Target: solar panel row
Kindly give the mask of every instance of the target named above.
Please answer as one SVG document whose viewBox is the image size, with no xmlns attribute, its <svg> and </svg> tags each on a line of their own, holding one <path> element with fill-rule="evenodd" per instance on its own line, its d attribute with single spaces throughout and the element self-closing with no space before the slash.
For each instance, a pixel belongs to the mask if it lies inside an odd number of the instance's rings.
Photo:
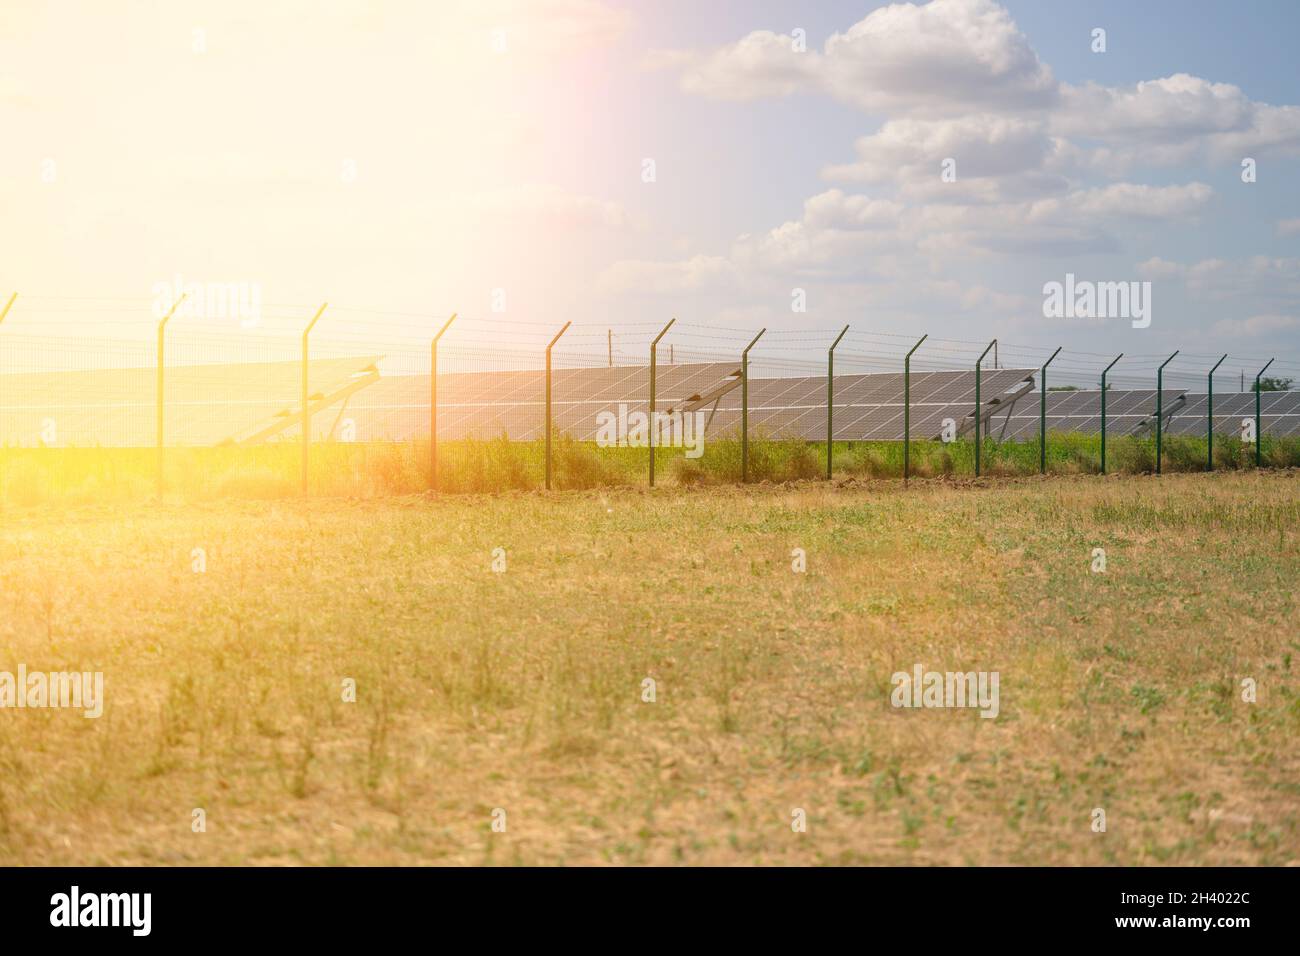
<svg viewBox="0 0 1300 956">
<path fill-rule="evenodd" d="M 148 368 L 0 375 L 0 442 L 12 445 L 40 444 L 146 446 L 154 443 L 155 369 Z M 168 368 L 165 382 L 168 443 L 200 445 L 297 437 L 301 366 L 296 361 Z M 314 403 L 313 436 L 337 436 L 342 422 L 357 440 L 406 440 L 428 438 L 429 375 L 379 376 L 377 355 L 311 361 L 310 384 Z M 545 379 L 543 370 L 440 373 L 438 381 L 439 439 L 471 437 L 528 440 L 544 437 Z M 595 440 L 601 412 L 644 411 L 650 402 L 648 366 L 559 368 L 552 373 L 552 404 L 555 428 L 580 440 Z M 710 437 L 738 430 L 742 413 L 738 363 L 660 364 L 657 373 L 657 405 L 660 410 L 695 408 L 706 418 Z M 750 378 L 749 407 L 751 433 L 808 440 L 826 439 L 826 378 L 815 376 Z M 904 378 L 901 373 L 836 375 L 834 433 L 836 440 L 900 440 L 903 436 Z M 975 404 L 974 372 L 914 372 L 911 377 L 911 436 L 936 438 L 948 418 L 968 430 Z M 1033 391 L 1034 369 L 989 369 L 981 375 L 982 406 L 990 413 L 986 433 L 996 438 L 1033 439 L 1039 428 L 1039 395 Z M 1100 430 L 1100 391 L 1049 392 L 1047 426 L 1054 431 L 1095 432 Z M 1108 430 L 1118 436 L 1153 423 L 1155 390 L 1112 390 L 1107 393 Z M 1166 389 L 1163 399 L 1170 434 L 1201 434 L 1205 428 L 1206 395 Z M 1266 434 L 1300 435 L 1300 392 L 1272 392 L 1261 395 L 1263 426 Z M 1231 435 L 1254 410 L 1253 393 L 1225 393 L 1215 397 L 1216 431 Z"/>
<path fill-rule="evenodd" d="M 491 438 L 504 434 L 519 441 L 544 437 L 544 372 L 529 371 L 505 373 L 455 373 L 439 375 L 439 440 L 468 437 Z M 601 412 L 618 413 L 620 404 L 632 410 L 646 410 L 649 399 L 649 368 L 637 366 L 555 370 L 552 379 L 553 422 L 558 430 L 580 440 L 595 440 Z M 751 429 L 773 436 L 824 440 L 826 424 L 826 380 L 823 375 L 791 378 L 750 378 L 749 401 Z M 904 386 L 902 373 L 835 376 L 836 439 L 893 439 L 902 438 Z M 422 407 L 427 413 L 427 376 L 414 376 L 415 382 L 384 378 L 358 398 L 347 413 L 356 420 L 359 436 L 398 440 L 427 436 L 427 420 L 411 412 Z M 959 421 L 973 412 L 975 384 L 973 372 L 918 372 L 911 376 L 911 430 L 914 437 L 935 437 L 947 416 Z M 693 400 L 739 378 L 737 364 L 661 365 L 656 372 L 657 405 L 660 411 L 679 410 Z M 712 436 L 740 428 L 742 391 L 734 386 L 717 400 L 700 407 Z M 982 374 L 982 402 L 991 406 L 1026 384 L 1031 371 L 1000 369 Z"/>
<path fill-rule="evenodd" d="M 143 447 L 156 443 L 157 372 L 152 367 L 0 375 L 0 443 L 13 446 L 37 445 Z M 301 402 L 301 364 L 297 362 L 218 364 L 168 367 L 164 381 L 166 441 L 179 445 L 209 445 L 243 440 L 279 425 L 267 438 L 298 433 L 297 416 Z M 314 401 L 377 382 L 376 355 L 309 361 L 309 388 Z M 313 434 L 323 438 L 331 420 L 325 414 L 313 417 Z"/>
<path fill-rule="evenodd" d="M 1100 431 L 1101 391 L 1050 392 L 1047 401 L 1047 427 L 1050 431 L 1096 433 Z M 1146 422 L 1154 423 L 1155 389 L 1147 390 L 1112 390 L 1107 393 L 1107 431 L 1117 435 L 1132 433 Z M 1166 389 L 1162 396 L 1167 433 L 1177 435 L 1201 435 L 1205 433 L 1208 405 L 1208 394 Z M 1261 425 L 1266 435 L 1284 436 L 1300 435 L 1300 391 L 1261 393 Z M 1255 394 L 1235 392 L 1214 395 L 1215 433 L 1227 435 L 1239 433 L 1243 418 L 1254 418 Z M 995 433 L 1013 441 L 1034 438 L 1039 430 L 1039 393 L 1032 393 L 1017 402 L 1009 421 L 1004 424 L 1002 416 L 995 416 Z"/>
</svg>

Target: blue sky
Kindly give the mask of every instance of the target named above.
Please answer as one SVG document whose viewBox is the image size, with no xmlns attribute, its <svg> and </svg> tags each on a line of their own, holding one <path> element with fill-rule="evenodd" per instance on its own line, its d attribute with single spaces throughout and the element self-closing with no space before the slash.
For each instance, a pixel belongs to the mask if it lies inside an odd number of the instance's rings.
<svg viewBox="0 0 1300 956">
<path fill-rule="evenodd" d="M 999 334 L 1020 342 L 1150 352 L 1168 349 L 1296 349 L 1299 229 L 1278 224 L 1300 216 L 1295 133 L 1285 143 L 1242 153 L 1258 152 L 1258 181 L 1243 184 L 1237 155 L 1210 155 L 1191 144 L 1184 158 L 1142 163 L 1140 138 L 1132 137 L 1137 159 L 1113 174 L 1075 174 L 1062 194 L 1128 183 L 1163 188 L 1196 183 L 1209 188 L 1204 201 L 1133 226 L 1121 217 L 1098 216 L 1097 227 L 1112 236 L 1112 247 L 1054 255 L 1027 247 L 1013 255 L 973 258 L 955 251 L 935 266 L 963 288 L 980 286 L 1024 300 L 959 311 L 919 286 L 909 301 L 854 313 L 850 296 L 832 294 L 860 281 L 848 267 L 833 277 L 788 276 L 789 283 L 808 283 L 809 313 L 791 317 L 756 300 L 753 284 L 707 298 L 721 322 L 737 319 L 789 328 L 863 322 L 892 332 L 920 327 L 959 339 Z M 834 183 L 823 174 L 828 165 L 852 161 L 854 140 L 896 117 L 889 110 L 872 111 L 814 90 L 741 99 L 682 89 L 681 74 L 669 70 L 631 79 L 644 105 L 628 125 L 640 129 L 643 139 L 686 166 L 679 188 L 624 193 L 626 203 L 694 239 L 694 252 L 722 251 L 740 233 L 757 234 L 798 218 L 804 200 L 832 186 L 873 196 L 896 197 L 896 184 L 886 175 L 864 188 Z M 1247 9 L 1224 3 L 1036 3 L 1004 4 L 1030 47 L 1059 83 L 1133 89 L 1138 83 L 1183 74 L 1239 88 L 1243 100 L 1282 106 L 1300 103 L 1300 72 L 1293 69 L 1288 44 L 1300 25 L 1300 9 L 1292 4 L 1253 4 Z M 846 31 L 881 3 L 711 3 L 703 14 L 686 4 L 637 5 L 640 47 L 716 51 L 759 29 L 788 34 L 796 26 L 806 29 L 809 49 L 820 49 L 829 34 Z M 1134 331 L 1126 321 L 1054 327 L 1037 312 L 1042 284 L 1067 272 L 1100 281 L 1148 278 L 1155 285 L 1152 327 Z M 1185 277 L 1164 273 L 1222 259 L 1221 274 L 1189 290 Z M 1258 256 L 1281 262 L 1275 267 L 1257 283 L 1249 263 Z M 1092 28 L 1107 30 L 1105 54 L 1090 50 Z M 1172 264 L 1162 273 L 1137 266 L 1154 258 Z M 685 310 L 686 296 L 664 296 Z M 1181 142 L 1195 144 L 1194 122 Z M 1122 148 L 1127 138 L 1122 130 L 1110 138 Z M 903 246 L 882 252 L 906 257 Z"/>
<path fill-rule="evenodd" d="M 457 311 L 488 347 L 569 321 L 633 341 L 666 318 L 738 338 L 759 327 L 782 331 L 787 346 L 818 351 L 843 323 L 874 333 L 1113 352 L 1300 356 L 1300 78 L 1292 49 L 1300 22 L 1297 3 L 934 1 L 929 3 L 558 0 L 449 0 L 445 3 L 277 0 L 143 2 L 119 9 L 82 0 L 21 2 L 6 6 L 0 40 L 0 208 L 11 227 L 0 232 L 0 288 L 24 293 L 10 324 L 54 322 L 53 296 L 148 301 L 160 281 L 250 282 L 293 328 L 322 300 L 350 307 L 359 333 L 390 334 L 406 313 L 417 337 L 434 317 Z M 1151 325 L 1135 329 L 1128 318 L 1051 319 L 1043 315 L 1043 286 L 1071 274 L 1094 283 L 1152 282 Z M 1106 29 L 1107 52 L 1091 52 L 1093 27 Z M 1256 159 L 1256 182 L 1241 182 L 1242 158 Z M 805 30 L 807 50 L 795 56 L 790 33 Z M 955 160 L 955 182 L 940 180 L 944 159 Z"/>
</svg>

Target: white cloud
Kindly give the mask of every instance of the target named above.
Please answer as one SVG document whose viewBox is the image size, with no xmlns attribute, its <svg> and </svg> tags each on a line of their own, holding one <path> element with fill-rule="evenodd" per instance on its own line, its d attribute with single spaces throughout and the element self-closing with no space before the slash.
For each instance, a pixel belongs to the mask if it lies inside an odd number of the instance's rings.
<svg viewBox="0 0 1300 956">
<path fill-rule="evenodd" d="M 826 173 L 829 177 L 869 182 L 918 178 L 939 180 L 942 161 L 953 158 L 958 180 L 1013 174 L 1040 168 L 1052 148 L 1041 121 L 977 114 L 954 119 L 936 120 L 901 119 L 886 121 L 876 133 L 858 139 L 854 145 L 860 160 L 850 165 L 830 167 Z"/>
<path fill-rule="evenodd" d="M 1238 259 L 1209 258 L 1190 264 L 1171 262 L 1156 257 L 1139 264 L 1138 269 L 1143 278 L 1160 279 L 1181 278 L 1189 294 L 1198 299 L 1231 302 L 1238 306 L 1244 300 L 1249 300 L 1263 314 L 1294 312 L 1300 315 L 1300 258 L 1257 256 Z"/>
<path fill-rule="evenodd" d="M 678 70 L 684 91 L 735 100 L 818 92 L 882 117 L 879 127 L 855 140 L 852 160 L 824 166 L 822 178 L 843 185 L 808 198 L 801 217 L 764 232 L 740 236 L 703 271 L 697 259 L 655 265 L 671 274 L 724 280 L 733 291 L 773 286 L 792 276 L 834 277 L 836 288 L 866 286 L 873 305 L 890 297 L 881 287 L 910 289 L 911 301 L 930 299 L 949 308 L 1004 312 L 1027 307 L 1023 298 L 950 277 L 972 263 L 1008 264 L 1026 258 L 1111 255 L 1167 235 L 1173 226 L 1201 223 L 1217 196 L 1206 182 L 1135 182 L 1134 171 L 1183 165 L 1234 169 L 1243 156 L 1300 156 L 1300 108 L 1255 102 L 1240 87 L 1183 73 L 1121 86 L 1059 84 L 1003 8 L 991 0 L 936 0 L 883 6 L 827 40 L 819 52 L 796 53 L 788 37 L 762 30 L 714 51 L 663 53 L 658 64 Z M 1262 334 L 1294 328 L 1285 316 L 1300 300 L 1298 260 L 1257 258 L 1179 263 L 1148 254 L 1136 267 L 1140 276 L 1180 284 L 1192 302 L 1231 300 L 1248 316 L 1241 328 Z M 1300 218 L 1278 221 L 1278 236 L 1300 235 Z M 956 181 L 945 182 L 943 163 L 954 160 Z M 870 189 L 871 196 L 852 194 L 853 187 Z"/>
<path fill-rule="evenodd" d="M 1293 316 L 1270 314 L 1262 314 L 1243 319 L 1227 319 L 1216 322 L 1211 329 L 1213 334 L 1229 337 L 1257 337 L 1300 328 L 1300 318 Z"/>
<path fill-rule="evenodd" d="M 1204 183 L 1194 182 L 1185 185 L 1157 186 L 1129 183 L 1118 183 L 1074 193 L 1061 204 L 1063 214 L 1098 220 L 1123 219 L 1174 220 L 1190 216 L 1201 210 L 1213 196 L 1213 189 Z"/>
<path fill-rule="evenodd" d="M 843 227 L 848 228 L 885 227 L 895 225 L 904 208 L 902 204 L 895 201 L 872 199 L 864 195 L 847 195 L 838 189 L 831 189 L 810 198 L 804 202 L 804 220 L 808 225 L 819 228 Z"/>
<path fill-rule="evenodd" d="M 733 43 L 707 54 L 699 54 L 682 51 L 661 51 L 651 54 L 647 63 L 653 68 L 680 69 L 683 91 L 721 99 L 740 100 L 787 95 L 816 87 L 820 58 L 815 52 L 795 52 L 792 37 L 765 31 L 755 31 Z"/>
<path fill-rule="evenodd" d="M 664 262 L 628 261 L 618 263 L 602 276 L 601 290 L 673 292 L 724 287 L 743 287 L 773 276 L 840 277 L 879 275 L 899 256 L 912 256 L 913 265 L 894 274 L 908 274 L 928 262 L 932 268 L 977 255 L 1029 256 L 1078 255 L 1119 251 L 1119 240 L 1108 226 L 1124 219 L 1171 220 L 1195 214 L 1213 194 L 1209 187 L 1199 183 L 1161 187 L 1122 183 L 1102 188 L 1076 191 L 1063 197 L 979 206 L 955 204 L 910 205 L 831 189 L 805 200 L 802 217 L 761 233 L 739 235 L 726 255 Z"/>
<path fill-rule="evenodd" d="M 1061 109 L 1053 114 L 1053 130 L 1062 135 L 1106 139 L 1141 140 L 1145 142 L 1164 142 L 1182 140 L 1186 137 L 1248 129 L 1253 121 L 1254 105 L 1239 88 L 1230 84 L 1214 83 L 1186 74 L 1176 74 L 1166 78 L 1139 82 L 1130 88 L 1110 88 L 1091 83 L 1078 87 L 1063 85 Z"/>
<path fill-rule="evenodd" d="M 822 91 L 869 112 L 914 112 L 927 115 L 952 115 L 977 110 L 1022 110 L 1049 107 L 1057 97 L 1057 83 L 1004 9 L 990 0 L 934 0 L 926 4 L 900 3 L 877 9 L 842 33 L 829 36 L 822 52 L 794 53 L 790 38 L 766 31 L 754 32 L 734 43 L 706 53 L 675 51 L 655 55 L 653 64 L 679 68 L 684 91 L 726 99 L 748 99 L 806 91 Z"/>
<path fill-rule="evenodd" d="M 950 114 L 975 108 L 1020 110 L 1050 106 L 1057 96 L 1057 83 L 1003 7 L 989 0 L 936 0 L 923 6 L 904 2 L 877 9 L 847 30 L 828 38 L 822 72 L 826 88 L 835 95 L 868 111 L 905 111 Z"/>
<path fill-rule="evenodd" d="M 1168 279 L 1183 275 L 1186 267 L 1178 263 L 1165 260 L 1157 256 L 1138 264 L 1137 269 L 1139 276 L 1145 279 L 1153 280 Z"/>
<path fill-rule="evenodd" d="M 623 260 L 611 264 L 597 279 L 598 292 L 610 295 L 639 294 L 667 295 L 698 292 L 705 289 L 728 285 L 735 281 L 736 269 L 727 257 L 698 255 L 687 260 L 677 261 Z"/>
<path fill-rule="evenodd" d="M 1253 101 L 1233 84 L 1216 83 L 1184 73 L 1120 88 L 1105 87 L 1092 83 L 1079 87 L 1063 86 L 1061 108 L 1051 113 L 1051 131 L 1059 136 L 1099 142 L 1099 146 L 1081 150 L 1089 165 L 1116 173 L 1138 166 L 1171 166 L 1210 158 L 1216 161 L 1236 160 L 1251 154 L 1300 155 L 1300 109 L 1290 106 L 1279 107 Z"/>
<path fill-rule="evenodd" d="M 1048 137 L 1042 120 L 981 114 L 949 119 L 903 119 L 886 121 L 877 132 L 856 140 L 857 162 L 824 168 L 824 178 L 851 182 L 892 183 L 898 187 L 900 197 L 915 201 L 959 203 L 986 203 L 1029 198 L 1065 192 L 1069 187 L 1068 179 L 1052 170 L 1061 144 Z M 956 177 L 943 175 L 948 160 Z"/>
</svg>

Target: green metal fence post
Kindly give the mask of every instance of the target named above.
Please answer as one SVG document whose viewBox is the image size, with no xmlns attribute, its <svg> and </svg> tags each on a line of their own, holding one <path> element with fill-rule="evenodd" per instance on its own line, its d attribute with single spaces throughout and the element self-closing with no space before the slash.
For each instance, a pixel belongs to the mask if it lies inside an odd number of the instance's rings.
<svg viewBox="0 0 1300 956">
<path fill-rule="evenodd" d="M 905 356 L 904 371 L 905 376 L 904 387 L 904 482 L 906 487 L 910 476 L 910 361 L 912 355 L 928 337 L 928 333 L 923 335 Z"/>
<path fill-rule="evenodd" d="M 976 374 L 974 434 L 975 448 L 975 474 L 977 478 L 981 473 L 981 442 L 980 421 L 982 409 L 981 404 L 981 362 L 996 345 L 998 340 L 994 339 L 986 348 L 974 365 Z"/>
<path fill-rule="evenodd" d="M 1107 386 L 1106 381 L 1107 374 L 1118 362 L 1124 356 L 1121 352 L 1103 371 L 1101 377 L 1101 474 L 1106 474 L 1106 438 L 1107 434 L 1106 423 Z"/>
<path fill-rule="evenodd" d="M 437 411 L 438 342 L 458 315 L 453 313 L 431 341 L 430 421 L 430 490 L 436 492 L 438 488 Z"/>
<path fill-rule="evenodd" d="M 166 325 L 187 295 L 183 294 L 176 301 L 159 323 L 157 331 L 156 408 L 156 488 L 157 498 L 161 500 L 164 493 L 164 378 L 165 356 L 165 331 Z M 8 312 L 7 305 L 4 313 Z"/>
<path fill-rule="evenodd" d="M 1209 371 L 1207 378 L 1207 471 L 1214 470 L 1213 455 L 1213 376 L 1218 367 L 1225 361 L 1228 355 L 1224 354 Z"/>
<path fill-rule="evenodd" d="M 1180 353 L 1176 350 L 1158 369 L 1157 380 L 1156 411 L 1156 449 L 1155 472 L 1159 476 L 1162 472 L 1162 436 L 1163 432 L 1162 409 L 1162 389 L 1163 369 Z"/>
<path fill-rule="evenodd" d="M 748 353 L 765 332 L 765 328 L 759 332 L 742 352 L 742 483 L 748 483 Z"/>
<path fill-rule="evenodd" d="M 1261 400 L 1261 379 L 1264 373 L 1273 362 L 1275 358 L 1270 358 L 1269 362 L 1258 373 L 1255 380 L 1255 412 L 1256 428 L 1255 437 L 1256 469 L 1262 468 L 1262 440 L 1263 436 L 1262 429 Z"/>
<path fill-rule="evenodd" d="M 550 342 L 546 348 L 545 359 L 545 487 L 549 492 L 552 485 L 552 429 L 552 348 L 572 323 L 567 321 L 563 327 Z"/>
<path fill-rule="evenodd" d="M 849 329 L 847 324 L 828 349 L 827 394 L 827 425 L 826 448 L 826 477 L 828 481 L 832 478 L 833 416 L 834 381 L 833 360 L 834 350 Z"/>
<path fill-rule="evenodd" d="M 1047 382 L 1047 368 L 1063 348 L 1058 347 L 1055 351 L 1043 365 L 1040 372 L 1041 379 L 1040 384 L 1041 389 L 1040 404 L 1040 474 L 1045 474 L 1046 466 L 1046 401 L 1048 393 Z"/>
<path fill-rule="evenodd" d="M 656 352 L 658 343 L 666 334 L 675 322 L 675 316 L 653 340 L 650 347 L 650 365 L 648 433 L 649 453 L 649 486 L 654 488 L 655 472 L 655 450 L 654 446 L 656 395 Z"/>
<path fill-rule="evenodd" d="M 309 481 L 309 456 L 311 417 L 309 410 L 308 342 L 309 334 L 325 310 L 327 304 L 323 304 L 305 329 L 302 336 L 301 402 L 302 412 L 302 422 L 301 479 L 303 496 L 307 496 Z"/>
</svg>

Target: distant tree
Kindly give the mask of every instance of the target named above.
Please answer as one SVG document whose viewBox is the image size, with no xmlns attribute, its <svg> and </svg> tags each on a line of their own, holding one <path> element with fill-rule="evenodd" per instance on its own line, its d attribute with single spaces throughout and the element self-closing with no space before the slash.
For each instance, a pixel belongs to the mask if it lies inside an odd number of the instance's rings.
<svg viewBox="0 0 1300 956">
<path fill-rule="evenodd" d="M 1049 386 L 1048 392 L 1067 391 L 1075 391 L 1079 390 L 1079 387 L 1074 385 L 1066 385 L 1062 386 Z"/>
<path fill-rule="evenodd" d="M 1261 391 L 1286 391 L 1290 390 L 1294 384 L 1294 379 L 1269 376 L 1261 378 L 1259 385 Z"/>
</svg>

